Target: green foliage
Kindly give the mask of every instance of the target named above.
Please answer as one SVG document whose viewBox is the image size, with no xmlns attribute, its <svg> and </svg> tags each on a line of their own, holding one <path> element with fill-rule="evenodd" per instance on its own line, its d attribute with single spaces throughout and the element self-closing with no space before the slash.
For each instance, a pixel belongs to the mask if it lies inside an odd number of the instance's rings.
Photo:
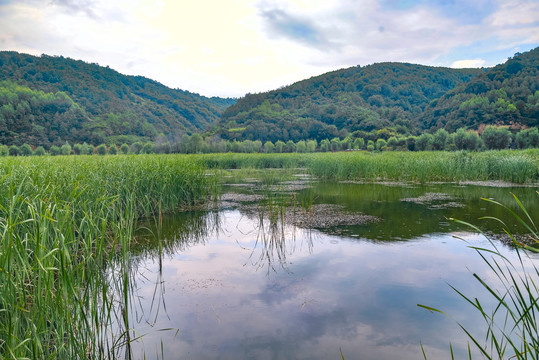
<svg viewBox="0 0 539 360">
<path fill-rule="evenodd" d="M 100 144 L 96 149 L 96 153 L 99 155 L 106 155 L 108 151 L 107 152 L 107 148 L 105 144 Z"/>
<path fill-rule="evenodd" d="M 484 142 L 487 149 L 503 149 L 507 148 L 511 141 L 511 134 L 509 130 L 505 127 L 486 126 L 483 132 L 481 138 Z"/>
<path fill-rule="evenodd" d="M 433 139 L 433 135 L 428 133 L 424 133 L 417 137 L 417 138 L 415 142 L 415 149 L 418 151 L 426 151 L 431 149 L 432 147 Z"/>
<path fill-rule="evenodd" d="M 20 145 L 19 151 L 20 149 L 20 154 L 23 156 L 29 156 L 33 155 L 33 151 L 31 147 L 27 144 L 26 143 L 21 146 Z"/>
<path fill-rule="evenodd" d="M 0 170 L 3 175 L 0 189 L 0 359 L 110 359 L 123 358 L 126 345 L 130 340 L 129 308 L 125 301 L 131 284 L 128 275 L 132 268 L 130 248 L 137 219 L 142 216 L 149 216 L 200 203 L 214 192 L 214 183 L 200 163 L 183 156 L 167 157 L 149 156 L 127 157 L 23 157 L 2 159 Z M 114 271 L 105 271 L 106 266 L 114 266 Z"/>
<path fill-rule="evenodd" d="M 129 152 L 129 146 L 125 143 L 123 143 L 120 148 L 120 149 L 123 155 L 124 154 L 128 154 Z"/>
<path fill-rule="evenodd" d="M 9 155 L 12 156 L 20 156 L 21 154 L 21 152 L 18 146 L 14 145 L 13 145 L 9 147 Z"/>
<path fill-rule="evenodd" d="M 146 154 L 152 154 L 154 151 L 153 147 L 153 143 L 149 142 L 146 142 L 142 148 L 141 153 Z"/>
<path fill-rule="evenodd" d="M 43 156 L 47 153 L 46 152 L 43 146 L 39 146 L 35 149 L 34 154 L 36 156 Z"/>
<path fill-rule="evenodd" d="M 54 145 L 50 148 L 49 152 L 51 156 L 54 156 L 61 155 L 61 150 L 59 146 Z"/>
<path fill-rule="evenodd" d="M 65 144 L 61 146 L 61 154 L 64 155 L 70 155 L 72 150 L 72 148 L 68 142 L 67 143 L 67 140 Z"/>
<path fill-rule="evenodd" d="M 539 72 L 537 65 L 539 58 L 539 47 L 528 52 L 517 55 L 506 62 L 488 70 L 466 83 L 461 84 L 449 91 L 431 104 L 422 116 L 423 128 L 442 127 L 452 132 L 463 126 L 469 129 L 477 129 L 482 125 L 505 125 L 520 124 L 531 128 L 539 126 L 539 105 L 537 100 L 539 96 L 537 85 L 539 81 Z M 519 68 L 519 71 L 511 71 L 515 68 Z"/>
<path fill-rule="evenodd" d="M 249 94 L 227 109 L 218 123 L 218 132 L 224 139 L 273 141 L 295 141 L 314 139 L 320 141 L 337 137 L 343 138 L 349 133 L 360 130 L 365 131 L 379 130 L 393 125 L 403 131 L 418 132 L 420 124 L 417 120 L 429 103 L 457 85 L 464 82 L 481 73 L 482 70 L 460 70 L 394 63 L 382 63 L 363 67 L 354 67 L 336 71 L 296 83 L 286 87 L 260 94 Z"/>
<path fill-rule="evenodd" d="M 0 143 L 19 146 L 26 142 L 31 145 L 42 145 L 48 148 L 53 145 L 60 146 L 68 140 L 75 143 L 87 142 L 94 145 L 104 142 L 129 142 L 153 140 L 156 135 L 162 133 L 173 137 L 182 132 L 202 130 L 217 120 L 226 107 L 234 103 L 236 99 L 209 98 L 185 91 L 168 88 L 159 83 L 140 76 L 125 76 L 109 68 L 61 57 L 45 56 L 37 57 L 3 50 L 0 54 L 0 79 L 7 80 L 0 82 Z M 125 136 L 122 141 L 117 136 Z M 15 139 L 14 134 L 20 134 Z"/>
<path fill-rule="evenodd" d="M 109 154 L 112 155 L 116 155 L 118 154 L 118 150 L 115 144 L 111 144 L 109 148 Z"/>
</svg>

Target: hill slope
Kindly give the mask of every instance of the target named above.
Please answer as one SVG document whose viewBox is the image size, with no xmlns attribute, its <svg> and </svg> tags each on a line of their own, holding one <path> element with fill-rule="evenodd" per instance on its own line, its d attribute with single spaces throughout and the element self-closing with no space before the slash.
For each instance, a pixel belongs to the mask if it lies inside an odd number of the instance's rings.
<svg viewBox="0 0 539 360">
<path fill-rule="evenodd" d="M 423 128 L 445 128 L 451 132 L 462 126 L 476 129 L 481 125 L 507 125 L 532 127 L 539 126 L 539 47 L 528 52 L 516 55 L 503 64 L 498 65 L 479 75 L 465 84 L 461 84 L 430 105 L 426 110 L 422 118 Z"/>
<path fill-rule="evenodd" d="M 424 110 L 430 103 L 458 85 L 468 81 L 485 71 L 480 69 L 458 69 L 440 68 L 400 63 L 380 63 L 363 67 L 353 67 L 332 72 L 308 79 L 280 89 L 258 94 L 248 94 L 226 110 L 214 129 L 224 138 L 241 140 L 245 139 L 265 141 L 315 139 L 320 140 L 359 130 L 369 131 L 391 126 L 402 132 L 410 132 L 415 133 L 421 130 L 421 124 L 418 120 Z"/>
<path fill-rule="evenodd" d="M 6 145 L 28 143 L 32 145 L 62 145 L 66 140 L 72 143 L 85 141 L 95 144 L 103 142 L 131 142 L 137 140 L 152 140 L 162 134 L 173 139 L 186 132 L 191 133 L 205 128 L 216 121 L 227 106 L 234 104 L 236 99 L 209 98 L 185 91 L 172 89 L 144 77 L 123 75 L 109 68 L 61 57 L 43 56 L 39 57 L 6 51 L 0 53 L 0 142 Z"/>
</svg>

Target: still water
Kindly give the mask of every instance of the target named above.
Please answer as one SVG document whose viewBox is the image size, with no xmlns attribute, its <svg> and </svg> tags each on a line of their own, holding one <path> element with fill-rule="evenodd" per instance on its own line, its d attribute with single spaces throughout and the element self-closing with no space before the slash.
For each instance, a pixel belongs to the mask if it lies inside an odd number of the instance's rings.
<svg viewBox="0 0 539 360">
<path fill-rule="evenodd" d="M 508 204 L 517 210 L 511 191 L 522 200 L 531 214 L 538 214 L 536 188 L 504 188 L 441 184 L 437 185 L 324 183 L 297 181 L 266 185 L 254 181 L 248 186 L 236 184 L 225 188 L 223 197 L 214 209 L 171 215 L 142 225 L 138 237 L 140 245 L 132 257 L 130 305 L 130 325 L 134 338 L 141 336 L 131 347 L 133 358 L 198 359 L 341 359 L 341 352 L 345 359 L 421 359 L 421 345 L 429 359 L 450 358 L 448 346 L 451 342 L 457 358 L 465 358 L 468 341 L 458 326 L 457 321 L 480 338 L 484 339 L 484 324 L 480 317 L 448 284 L 490 306 L 489 297 L 472 276 L 476 272 L 495 284 L 495 278 L 472 246 L 492 248 L 488 239 L 448 219 L 457 218 L 485 226 L 494 233 L 501 233 L 501 228 L 492 222 L 476 220 L 483 215 L 506 216 L 504 210 L 479 198 L 486 197 Z M 514 250 L 495 239 L 494 243 L 509 259 L 516 259 Z M 418 303 L 444 310 L 447 316 L 420 308 Z M 525 261 L 528 267 L 538 261 L 536 257 Z"/>
</svg>

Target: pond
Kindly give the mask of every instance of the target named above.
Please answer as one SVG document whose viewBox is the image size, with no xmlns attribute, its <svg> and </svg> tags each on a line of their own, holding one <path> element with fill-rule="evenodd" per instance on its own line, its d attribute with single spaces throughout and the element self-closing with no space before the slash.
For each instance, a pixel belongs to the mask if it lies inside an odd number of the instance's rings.
<svg viewBox="0 0 539 360">
<path fill-rule="evenodd" d="M 511 193 L 517 194 L 532 214 L 537 214 L 537 195 L 533 187 L 502 187 L 449 184 L 408 184 L 328 183 L 313 181 L 304 175 L 277 181 L 252 178 L 232 179 L 224 188 L 220 201 L 203 210 L 175 214 L 141 224 L 132 261 L 129 321 L 134 340 L 131 349 L 134 358 L 199 359 L 342 359 L 375 359 L 422 359 L 421 344 L 429 359 L 448 358 L 450 342 L 457 358 L 467 356 L 467 339 L 458 327 L 457 321 L 483 340 L 485 331 L 483 319 L 448 284 L 470 296 L 482 298 L 489 307 L 489 296 L 471 274 L 479 273 L 491 282 L 495 280 L 487 265 L 470 246 L 492 248 L 487 238 L 449 219 L 455 217 L 490 229 L 494 238 L 501 238 L 501 227 L 494 222 L 476 219 L 488 215 L 509 219 L 503 209 L 479 198 L 491 198 L 517 208 Z M 495 239 L 494 244 L 510 259 L 516 260 L 515 250 Z M 449 316 L 419 308 L 418 303 L 443 310 Z M 524 261 L 528 267 L 538 259 L 533 257 Z M 514 233 L 523 233 L 522 228 L 512 227 Z"/>
</svg>

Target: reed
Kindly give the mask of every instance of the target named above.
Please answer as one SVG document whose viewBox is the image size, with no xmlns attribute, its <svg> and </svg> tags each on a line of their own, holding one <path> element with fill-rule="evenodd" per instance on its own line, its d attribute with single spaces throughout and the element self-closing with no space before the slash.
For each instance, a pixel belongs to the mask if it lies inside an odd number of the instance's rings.
<svg viewBox="0 0 539 360">
<path fill-rule="evenodd" d="M 538 253 L 539 249 L 535 246 L 531 246 L 520 242 L 512 236 L 507 226 L 502 220 L 492 217 L 485 217 L 503 224 L 503 229 L 511 238 L 518 256 L 518 261 L 511 261 L 501 253 L 495 242 L 489 239 L 492 248 L 488 249 L 471 246 L 492 271 L 492 276 L 484 276 L 474 273 L 473 277 L 492 299 L 495 306 L 488 306 L 484 298 L 467 295 L 452 286 L 454 290 L 480 314 L 485 323 L 485 333 L 479 336 L 460 324 L 459 325 L 483 359 L 520 359 L 525 360 L 532 359 L 539 360 L 539 334 L 537 326 L 539 314 L 539 271 L 529 253 Z M 514 222 L 521 224 L 528 230 L 530 238 L 535 245 L 539 245 L 539 233 L 534 215 L 529 213 L 517 197 L 513 195 L 519 209 L 515 211 L 503 204 L 489 199 L 483 199 L 505 209 L 512 217 Z M 479 233 L 483 233 L 477 226 L 458 220 L 454 220 L 468 226 Z M 442 313 L 439 309 L 419 304 L 417 305 L 426 309 Z M 470 346 L 468 346 L 470 359 L 472 357 Z M 426 360 L 427 356 L 423 348 L 423 355 Z M 451 357 L 454 358 L 451 348 Z"/>
<path fill-rule="evenodd" d="M 158 214 L 198 203 L 214 192 L 215 181 L 206 175 L 204 166 L 195 159 L 182 156 L 128 156 L 106 157 L 79 156 L 74 157 L 3 158 L 0 164 L 0 299 L 0 358 L 6 359 L 111 358 L 124 357 L 130 343 L 127 298 L 129 287 L 130 247 L 138 217 Z M 113 270 L 107 271 L 113 259 L 116 266 Z"/>
<path fill-rule="evenodd" d="M 519 151 L 506 150 L 502 151 L 491 151 L 479 153 L 467 152 L 388 152 L 378 153 L 358 152 L 328 153 L 314 154 L 308 162 L 307 166 L 312 174 L 322 179 L 335 180 L 363 180 L 372 181 L 383 180 L 427 182 L 445 182 L 501 180 L 516 183 L 533 183 L 539 179 L 539 151 Z"/>
</svg>

